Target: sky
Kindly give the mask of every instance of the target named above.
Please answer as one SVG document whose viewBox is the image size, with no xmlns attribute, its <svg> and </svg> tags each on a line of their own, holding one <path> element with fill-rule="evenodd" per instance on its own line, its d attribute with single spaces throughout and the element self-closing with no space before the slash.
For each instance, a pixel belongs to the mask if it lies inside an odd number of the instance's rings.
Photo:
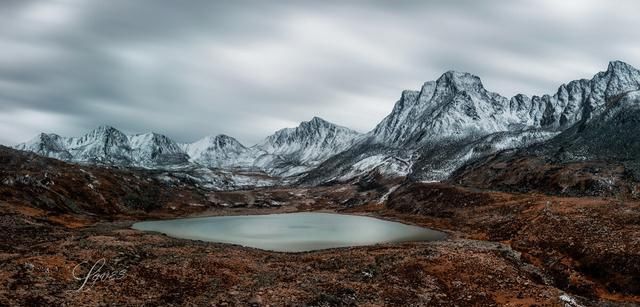
<svg viewBox="0 0 640 307">
<path fill-rule="evenodd" d="M 404 89 L 419 89 L 424 82 L 435 79 L 448 70 L 466 71 L 481 77 L 487 89 L 509 97 L 518 94 L 553 94 L 560 84 L 576 79 L 587 78 L 606 68 L 609 60 L 621 60 L 640 68 L 640 1 L 544 0 L 376 1 L 316 1 L 108 0 L 0 0 L 0 144 L 12 145 L 30 139 L 40 132 L 52 132 L 67 136 L 79 136 L 100 125 L 111 125 L 127 133 L 159 132 L 181 142 L 191 142 L 207 135 L 226 134 L 236 138 L 246 145 L 252 145 L 278 129 L 295 126 L 315 116 L 363 132 L 369 131 L 388 114 Z"/>
</svg>

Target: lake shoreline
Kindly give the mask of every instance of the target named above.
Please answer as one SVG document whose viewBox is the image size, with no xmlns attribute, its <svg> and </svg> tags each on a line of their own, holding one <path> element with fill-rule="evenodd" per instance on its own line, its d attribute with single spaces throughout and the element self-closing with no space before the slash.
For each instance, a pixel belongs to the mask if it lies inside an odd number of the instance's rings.
<svg viewBox="0 0 640 307">
<path fill-rule="evenodd" d="M 98 305 L 108 296 L 110 303 L 137 304 L 157 302 L 200 305 L 209 303 L 235 305 L 259 302 L 275 305 L 317 305 L 330 302 L 389 305 L 408 304 L 456 304 L 510 302 L 533 303 L 555 305 L 564 303 L 561 297 L 568 295 L 585 306 L 624 301 L 640 301 L 639 297 L 609 293 L 604 286 L 617 280 L 613 278 L 596 280 L 579 271 L 588 259 L 550 263 L 544 261 L 570 257 L 568 248 L 582 241 L 605 248 L 592 250 L 591 257 L 605 265 L 600 254 L 615 262 L 635 252 L 612 254 L 610 248 L 615 242 L 599 245 L 595 232 L 562 227 L 581 225 L 614 228 L 605 217 L 614 214 L 634 214 L 640 205 L 634 202 L 615 204 L 619 210 L 608 210 L 616 200 L 593 198 L 570 198 L 473 190 L 441 184 L 422 184 L 409 190 L 399 188 L 384 205 L 378 202 L 379 194 L 356 194 L 351 186 L 337 186 L 308 189 L 259 189 L 250 191 L 216 192 L 209 196 L 218 203 L 241 198 L 287 200 L 282 205 L 270 206 L 238 202 L 229 207 L 216 205 L 167 207 L 144 214 L 112 216 L 110 220 L 92 220 L 76 215 L 42 215 L 39 211 L 25 207 L 5 206 L 1 208 L 5 221 L 11 221 L 13 226 L 4 226 L 3 246 L 12 246 L 0 253 L 2 270 L 12 279 L 4 279 L 10 292 L 0 290 L 0 302 L 16 304 L 27 300 L 60 304 Z M 311 211 L 367 216 L 441 230 L 449 235 L 444 241 L 395 243 L 297 253 L 279 253 L 231 245 L 172 238 L 163 234 L 138 231 L 129 228 L 135 221 L 181 217 L 267 214 Z M 79 264 L 86 266 L 104 258 L 108 273 L 127 269 L 126 277 L 116 282 L 99 282 L 83 293 L 74 292 L 80 285 L 70 271 Z M 451 202 L 443 203 L 408 193 L 454 195 Z M 340 201 L 355 196 L 363 197 L 359 205 L 347 206 Z M 567 285 L 558 284 L 565 276 L 575 276 Z M 410 205 L 404 200 L 408 194 L 413 200 Z M 544 242 L 567 242 L 553 246 Z M 633 228 L 620 229 L 632 233 Z M 178 297 L 171 293 L 187 293 Z M 25 276 L 20 281 L 14 276 Z M 539 234 L 533 238 L 525 235 Z"/>
</svg>

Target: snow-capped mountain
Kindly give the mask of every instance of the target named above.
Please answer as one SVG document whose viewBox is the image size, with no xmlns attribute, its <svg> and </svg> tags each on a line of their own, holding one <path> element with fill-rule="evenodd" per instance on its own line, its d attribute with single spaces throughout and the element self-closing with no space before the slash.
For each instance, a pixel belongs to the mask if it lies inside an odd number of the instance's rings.
<svg viewBox="0 0 640 307">
<path fill-rule="evenodd" d="M 171 139 L 163 135 L 155 133 L 145 133 L 128 136 L 129 144 L 132 150 L 131 155 L 131 160 L 137 165 L 149 167 L 186 164 L 188 157 L 177 143 Z"/>
<path fill-rule="evenodd" d="M 15 149 L 33 152 L 40 155 L 61 160 L 71 160 L 72 158 L 66 147 L 66 139 L 56 134 L 50 133 L 51 134 L 41 133 L 29 141 L 14 146 Z"/>
<path fill-rule="evenodd" d="M 510 99 L 485 90 L 479 77 L 470 74 L 450 71 L 441 76 L 438 80 L 425 83 L 420 91 L 405 91 L 391 113 L 374 130 L 372 134 L 377 142 L 391 146 L 414 146 L 449 138 L 458 139 L 504 131 L 510 131 L 537 128 L 549 130 L 563 130 L 574 124 L 582 118 L 600 112 L 605 101 L 610 98 L 640 87 L 640 71 L 625 63 L 617 61 L 610 63 L 607 71 L 596 74 L 591 80 L 584 79 L 570 82 L 561 86 L 553 96 L 548 95 L 528 97 L 520 94 Z"/>
<path fill-rule="evenodd" d="M 598 73 L 590 80 L 585 79 L 577 80 L 561 85 L 554 95 L 534 96 L 530 99 L 523 95 L 518 95 L 512 98 L 510 102 L 511 112 L 517 115 L 522 122 L 530 126 L 552 130 L 564 130 L 584 118 L 590 118 L 602 112 L 605 108 L 606 101 L 630 91 L 640 88 L 640 71 L 630 65 L 620 61 L 611 61 L 606 71 Z"/>
<path fill-rule="evenodd" d="M 474 187 L 513 191 L 536 191 L 546 193 L 567 195 L 616 196 L 638 197 L 638 182 L 640 175 L 640 91 L 631 91 L 605 98 L 604 110 L 589 118 L 584 118 L 574 125 L 551 139 L 528 147 L 498 152 L 472 161 L 459 168 L 448 178 L 449 182 Z"/>
<path fill-rule="evenodd" d="M 397 175 L 409 175 L 419 180 L 441 180 L 467 161 L 500 150 L 523 147 L 534 143 L 547 140 L 584 119 L 588 119 L 601 113 L 607 101 L 625 93 L 640 88 L 640 72 L 626 63 L 615 61 L 610 63 L 606 71 L 598 73 L 591 80 L 581 79 L 561 86 L 555 94 L 529 97 L 519 94 L 510 99 L 486 90 L 479 77 L 466 73 L 449 71 L 436 80 L 424 83 L 420 91 L 404 91 L 390 114 L 360 141 L 348 150 L 328 160 L 306 176 L 301 182 L 314 183 L 332 180 L 344 180 L 367 170 L 362 168 L 362 164 L 369 165 L 368 170 L 381 168 L 391 161 L 394 165 L 387 165 L 386 169 L 398 169 Z M 398 160 L 406 162 L 407 167 L 401 169 L 396 165 Z"/>
<path fill-rule="evenodd" d="M 155 169 L 172 169 L 179 167 L 185 170 L 199 170 L 193 173 L 205 174 L 214 181 L 223 179 L 210 177 L 211 172 L 207 172 L 202 168 L 210 168 L 252 172 L 261 171 L 276 177 L 284 177 L 294 175 L 309 170 L 333 155 L 350 147 L 361 134 L 349 129 L 333 124 L 316 117 L 309 121 L 301 123 L 298 127 L 279 130 L 259 144 L 247 148 L 234 138 L 224 135 L 210 136 L 189 144 L 179 144 L 166 136 L 154 133 L 127 135 L 110 126 L 101 126 L 80 137 L 64 137 L 54 134 L 41 134 L 29 141 L 15 146 L 16 149 L 31 151 L 41 155 L 73 162 L 106 164 L 121 166 L 131 166 Z M 233 182 L 225 178 L 225 186 L 232 186 Z M 251 179 L 242 179 L 243 182 L 251 182 Z"/>
<path fill-rule="evenodd" d="M 14 147 L 51 157 L 74 162 L 100 163 L 151 168 L 173 168 L 177 165 L 206 172 L 205 168 L 253 173 L 257 171 L 269 174 L 269 182 L 277 182 L 276 178 L 284 178 L 302 174 L 301 183 L 311 184 L 337 180 L 346 180 L 373 171 L 393 176 L 409 176 L 417 180 L 441 180 L 467 162 L 502 150 L 525 147 L 551 139 L 564 131 L 589 127 L 588 123 L 594 118 L 600 118 L 610 104 L 640 88 L 640 71 L 623 62 L 613 60 L 606 70 L 588 79 L 575 80 L 561 86 L 555 94 L 529 97 L 519 94 L 509 99 L 485 89 L 479 77 L 468 73 L 451 71 L 445 73 L 436 80 L 424 83 L 419 91 L 404 91 L 390 114 L 371 131 L 364 135 L 316 117 L 295 127 L 280 130 L 256 145 L 247 147 L 231 137 L 222 135 L 204 138 L 191 144 L 179 144 L 164 136 L 152 133 L 127 136 L 113 127 L 103 126 L 81 137 L 66 138 L 55 134 L 41 134 L 32 140 Z"/>
<path fill-rule="evenodd" d="M 351 129 L 333 124 L 315 116 L 312 120 L 303 122 L 298 127 L 281 129 L 268 137 L 261 143 L 253 147 L 259 155 L 255 159 L 255 165 L 266 170 L 270 173 L 287 176 L 306 171 L 338 153 L 345 150 L 361 137 L 361 134 Z"/>
<path fill-rule="evenodd" d="M 435 81 L 426 82 L 419 91 L 404 91 L 392 111 L 372 132 L 373 141 L 379 143 L 394 147 L 415 147 L 430 142 L 436 142 L 447 139 L 461 139 L 473 136 L 480 136 L 499 131 L 506 131 L 519 122 L 518 118 L 509 112 L 508 100 L 498 94 L 485 90 L 479 77 L 466 73 L 449 71 Z"/>
<path fill-rule="evenodd" d="M 350 129 L 333 124 L 315 116 L 312 120 L 303 122 L 298 127 L 281 129 L 258 144 L 250 147 L 246 147 L 234 138 L 224 135 L 206 137 L 193 143 L 181 145 L 183 150 L 189 157 L 189 161 L 203 166 L 227 169 L 242 169 L 261 170 L 273 176 L 285 177 L 307 171 L 332 156 L 350 147 L 361 134 Z"/>
<path fill-rule="evenodd" d="M 195 163 L 205 166 L 217 168 L 248 168 L 253 166 L 255 158 L 258 154 L 254 149 L 249 149 L 232 137 L 225 135 L 219 135 L 215 136 L 208 136 L 190 144 L 183 144 L 182 147 L 189 157 L 189 161 Z"/>
<path fill-rule="evenodd" d="M 527 149 L 530 154 L 538 156 L 544 156 L 559 162 L 570 162 L 594 160 L 613 161 L 623 164 L 636 178 L 640 178 L 640 128 L 640 86 L 637 90 L 625 92 L 619 95 L 609 96 L 603 110 L 591 118 L 583 120 L 542 145 Z"/>
<path fill-rule="evenodd" d="M 128 136 L 113 127 L 107 126 L 101 126 L 80 137 L 64 137 L 54 134 L 41 134 L 29 141 L 15 146 L 16 149 L 31 151 L 45 156 L 73 162 L 108 164 L 112 165 L 144 167 L 149 168 L 171 165 L 183 164 L 187 162 L 187 156 L 175 142 L 167 137 L 156 133 L 148 133 Z"/>
<path fill-rule="evenodd" d="M 65 147 L 71 156 L 73 161 L 82 162 L 89 162 L 115 164 L 128 164 L 132 162 L 131 155 L 131 148 L 129 144 L 127 136 L 115 128 L 108 126 L 101 126 L 81 137 L 75 138 L 65 138 Z"/>
</svg>

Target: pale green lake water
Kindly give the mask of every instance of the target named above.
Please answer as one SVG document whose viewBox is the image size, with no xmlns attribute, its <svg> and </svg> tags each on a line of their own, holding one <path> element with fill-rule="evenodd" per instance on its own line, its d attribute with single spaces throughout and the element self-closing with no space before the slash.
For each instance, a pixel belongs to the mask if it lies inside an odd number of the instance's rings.
<svg viewBox="0 0 640 307">
<path fill-rule="evenodd" d="M 136 223 L 131 227 L 138 230 L 159 232 L 177 238 L 234 244 L 266 250 L 284 252 L 299 252 L 341 247 L 372 245 L 380 243 L 441 240 L 447 237 L 444 233 L 426 228 L 368 217 L 349 215 L 322 213 L 290 213 L 283 214 L 208 217 L 155 221 L 148 221 Z"/>
</svg>

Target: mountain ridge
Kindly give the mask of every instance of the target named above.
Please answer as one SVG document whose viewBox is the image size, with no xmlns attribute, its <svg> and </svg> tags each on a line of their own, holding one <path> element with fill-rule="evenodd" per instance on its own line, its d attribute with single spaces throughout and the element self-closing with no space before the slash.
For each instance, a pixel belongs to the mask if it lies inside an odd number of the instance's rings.
<svg viewBox="0 0 640 307">
<path fill-rule="evenodd" d="M 435 80 L 424 82 L 419 90 L 405 90 L 388 115 L 373 130 L 363 134 L 316 117 L 300 123 L 297 127 L 280 129 L 253 146 L 246 146 L 227 135 L 209 136 L 188 144 L 179 144 L 160 134 L 141 134 L 137 136 L 127 136 L 111 126 L 101 126 L 80 137 L 67 138 L 54 134 L 41 134 L 27 143 L 17 144 L 16 148 L 64 160 L 94 163 L 105 163 L 152 168 L 191 164 L 209 168 L 255 170 L 263 171 L 270 176 L 283 178 L 296 177 L 299 184 L 317 184 L 336 180 L 343 181 L 374 171 L 390 176 L 407 176 L 414 180 L 423 181 L 444 180 L 465 163 L 504 150 L 523 148 L 550 140 L 577 125 L 586 125 L 607 110 L 607 103 L 626 93 L 640 89 L 640 71 L 621 61 L 610 61 L 605 71 L 598 72 L 590 79 L 578 79 L 560 85 L 554 94 L 528 96 L 520 93 L 509 98 L 485 89 L 480 77 L 466 72 L 447 71 Z"/>
<path fill-rule="evenodd" d="M 27 142 L 16 145 L 15 149 L 30 151 L 49 157 L 72 162 L 106 164 L 131 167 L 155 168 L 185 166 L 190 163 L 205 167 L 228 169 L 261 170 L 274 175 L 293 175 L 307 170 L 327 158 L 351 145 L 353 140 L 360 136 L 358 132 L 332 123 L 315 116 L 311 120 L 302 122 L 298 127 L 280 129 L 259 143 L 250 147 L 245 146 L 234 138 L 223 134 L 205 137 L 192 143 L 178 143 L 164 135 L 153 132 L 127 135 L 110 125 L 101 125 L 79 137 L 65 137 L 55 134 L 42 133 Z"/>
<path fill-rule="evenodd" d="M 611 61 L 605 71 L 596 74 L 590 79 L 579 79 L 561 85 L 555 94 L 529 97 L 520 93 L 509 99 L 485 89 L 480 78 L 472 74 L 453 71 L 448 71 L 434 81 L 425 82 L 419 91 L 405 90 L 391 112 L 357 144 L 345 152 L 331 158 L 300 180 L 301 184 L 314 184 L 335 180 L 347 180 L 354 175 L 361 174 L 363 170 L 355 170 L 353 166 L 366 159 L 377 157 L 375 161 L 393 161 L 397 158 L 408 162 L 410 167 L 400 169 L 396 176 L 409 176 L 416 180 L 437 181 L 446 179 L 454 170 L 468 161 L 500 150 L 528 146 L 535 143 L 546 141 L 583 120 L 588 120 L 604 111 L 605 100 L 628 91 L 640 88 L 640 72 L 632 66 L 620 61 Z M 370 171 L 379 168 L 394 169 L 393 165 L 386 165 L 382 163 L 371 166 Z"/>
</svg>

